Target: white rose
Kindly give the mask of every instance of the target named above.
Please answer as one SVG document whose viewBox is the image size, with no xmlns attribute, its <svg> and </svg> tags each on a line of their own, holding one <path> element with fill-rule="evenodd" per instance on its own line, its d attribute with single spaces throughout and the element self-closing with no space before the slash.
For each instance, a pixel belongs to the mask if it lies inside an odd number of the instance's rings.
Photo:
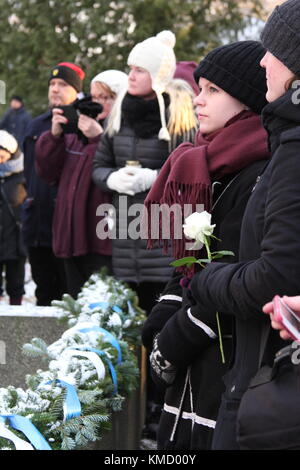
<svg viewBox="0 0 300 470">
<path fill-rule="evenodd" d="M 206 211 L 200 212 L 202 213 L 195 212 L 185 219 L 185 223 L 183 226 L 185 236 L 196 241 L 195 245 L 189 249 L 199 249 L 201 244 L 204 244 L 205 240 L 205 236 L 211 236 L 215 228 L 215 224 L 211 225 L 211 215 Z"/>
</svg>

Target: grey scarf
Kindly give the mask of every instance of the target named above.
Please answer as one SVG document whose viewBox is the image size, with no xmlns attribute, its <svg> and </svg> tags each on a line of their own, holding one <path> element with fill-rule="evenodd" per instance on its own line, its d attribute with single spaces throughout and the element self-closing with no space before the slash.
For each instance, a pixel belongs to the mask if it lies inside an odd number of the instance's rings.
<svg viewBox="0 0 300 470">
<path fill-rule="evenodd" d="M 0 163 L 0 177 L 7 177 L 11 175 L 12 174 L 21 172 L 24 168 L 24 157 L 22 152 L 18 157 L 14 158 L 12 158 L 6 162 L 4 163 Z"/>
</svg>

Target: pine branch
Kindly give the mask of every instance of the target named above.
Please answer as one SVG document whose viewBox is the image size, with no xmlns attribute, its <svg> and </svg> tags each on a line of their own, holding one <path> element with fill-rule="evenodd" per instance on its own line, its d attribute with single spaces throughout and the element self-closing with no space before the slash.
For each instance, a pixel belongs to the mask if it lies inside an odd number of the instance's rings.
<svg viewBox="0 0 300 470">
<path fill-rule="evenodd" d="M 74 450 L 76 447 L 76 442 L 75 440 L 67 436 L 63 438 L 61 446 L 61 450 Z"/>
<path fill-rule="evenodd" d="M 33 338 L 30 343 L 27 343 L 23 345 L 22 352 L 26 355 L 33 358 L 40 357 L 48 358 L 49 360 L 49 356 L 47 348 L 48 347 L 44 340 L 43 340 L 39 338 Z"/>
</svg>

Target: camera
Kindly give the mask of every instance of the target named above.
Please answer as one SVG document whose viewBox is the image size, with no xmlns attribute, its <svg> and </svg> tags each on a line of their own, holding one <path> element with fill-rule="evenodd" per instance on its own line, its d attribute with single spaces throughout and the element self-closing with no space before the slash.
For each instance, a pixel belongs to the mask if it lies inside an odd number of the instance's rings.
<svg viewBox="0 0 300 470">
<path fill-rule="evenodd" d="M 65 134 L 76 133 L 81 137 L 82 135 L 81 131 L 78 128 L 78 123 L 79 115 L 82 114 L 86 115 L 94 119 L 103 112 L 103 106 L 99 103 L 93 102 L 90 94 L 83 94 L 70 105 L 58 106 L 56 108 L 63 110 L 63 114 L 68 120 L 68 124 L 62 124 L 63 131 Z"/>
<path fill-rule="evenodd" d="M 294 339 L 300 341 L 300 319 L 298 315 L 289 307 L 288 307 L 278 295 L 276 295 L 273 300 L 274 310 L 274 320 L 281 323 Z"/>
</svg>

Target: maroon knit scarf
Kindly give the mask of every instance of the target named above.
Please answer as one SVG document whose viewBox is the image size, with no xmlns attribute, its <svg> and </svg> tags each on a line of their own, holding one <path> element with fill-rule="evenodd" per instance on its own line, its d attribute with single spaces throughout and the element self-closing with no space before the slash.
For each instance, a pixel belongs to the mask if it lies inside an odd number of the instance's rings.
<svg viewBox="0 0 300 470">
<path fill-rule="evenodd" d="M 166 204 L 170 206 L 177 203 L 182 207 L 186 204 L 192 204 L 192 213 L 196 208 L 196 204 L 203 204 L 206 211 L 211 212 L 212 191 L 211 193 L 212 183 L 227 175 L 234 174 L 256 161 L 266 159 L 270 157 L 267 147 L 267 134 L 261 123 L 259 116 L 250 111 L 243 111 L 228 122 L 224 128 L 206 136 L 198 132 L 194 143 L 183 143 L 170 155 L 161 170 L 145 201 L 145 208 L 144 217 L 147 213 L 147 230 L 148 247 L 153 248 L 154 240 L 151 224 L 154 220 L 159 226 L 158 238 L 167 252 L 170 244 L 170 240 L 162 240 L 162 216 L 158 221 L 151 219 L 151 208 L 153 204 L 159 205 Z M 173 250 L 173 255 L 176 259 L 186 256 L 193 256 L 196 252 L 185 251 L 186 239 L 182 235 L 180 240 L 174 238 L 174 218 L 171 218 L 170 236 Z"/>
</svg>

